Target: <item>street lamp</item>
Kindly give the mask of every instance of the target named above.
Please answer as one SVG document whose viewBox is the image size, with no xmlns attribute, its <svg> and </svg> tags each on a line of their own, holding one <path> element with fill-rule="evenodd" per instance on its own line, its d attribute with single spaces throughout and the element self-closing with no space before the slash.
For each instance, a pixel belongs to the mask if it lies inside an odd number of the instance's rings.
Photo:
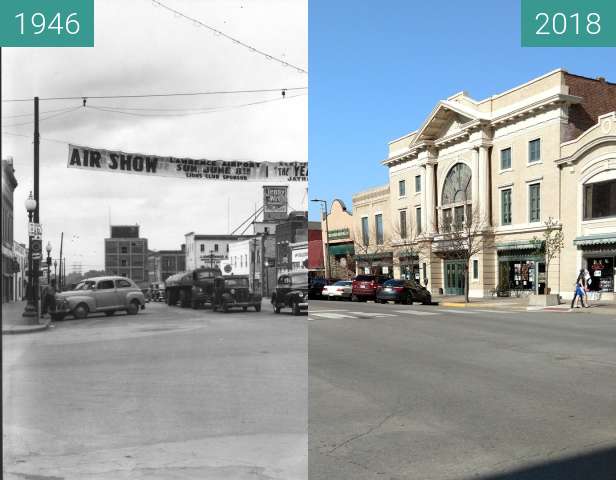
<svg viewBox="0 0 616 480">
<path fill-rule="evenodd" d="M 34 278 L 32 251 L 32 232 L 29 231 L 28 267 L 27 304 L 23 313 L 22 316 L 31 319 L 36 318 L 38 322 L 38 309 L 35 303 Z M 34 199 L 31 192 L 25 202 L 25 207 L 28 213 L 29 224 L 33 222 L 33 215 L 37 207 L 37 203 Z"/>
<path fill-rule="evenodd" d="M 325 220 L 325 253 L 326 251 L 325 260 L 326 270 L 328 279 L 331 278 L 331 265 L 329 259 L 329 247 L 328 210 L 327 201 L 319 199 L 313 199 L 310 201 L 321 203 L 323 208 L 322 212 L 324 216 Z"/>
<path fill-rule="evenodd" d="M 47 264 L 47 282 L 49 286 L 50 284 L 50 269 L 52 260 L 50 254 L 52 250 L 52 246 L 50 242 L 48 240 L 48 243 L 46 247 L 47 256 L 46 260 Z"/>
</svg>

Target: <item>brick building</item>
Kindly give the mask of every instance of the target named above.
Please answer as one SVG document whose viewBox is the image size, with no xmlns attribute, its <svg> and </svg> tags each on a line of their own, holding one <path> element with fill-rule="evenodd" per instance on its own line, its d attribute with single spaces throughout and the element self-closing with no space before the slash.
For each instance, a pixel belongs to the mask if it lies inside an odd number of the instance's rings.
<svg viewBox="0 0 616 480">
<path fill-rule="evenodd" d="M 142 288 L 148 287 L 149 279 L 147 266 L 148 248 L 148 240 L 139 236 L 139 225 L 120 226 L 110 226 L 110 238 L 105 239 L 105 270 L 111 274 L 120 275 L 130 278 Z"/>
<path fill-rule="evenodd" d="M 15 172 L 12 158 L 1 160 L 2 166 L 2 198 L 1 207 L 2 211 L 1 215 L 2 227 L 2 302 L 4 303 L 12 300 L 14 296 L 14 276 L 17 270 L 17 264 L 13 250 L 14 239 L 13 236 L 13 195 L 18 183 L 15 177 Z"/>
</svg>

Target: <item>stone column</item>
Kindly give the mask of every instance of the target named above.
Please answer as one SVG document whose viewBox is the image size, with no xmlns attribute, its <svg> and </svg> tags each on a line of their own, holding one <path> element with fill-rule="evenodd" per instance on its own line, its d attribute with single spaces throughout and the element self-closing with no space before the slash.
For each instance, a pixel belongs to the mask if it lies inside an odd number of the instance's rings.
<svg viewBox="0 0 616 480">
<path fill-rule="evenodd" d="M 429 162 L 425 164 L 424 185 L 424 195 L 422 203 L 422 206 L 425 212 L 425 232 L 432 235 L 435 231 L 435 192 L 434 188 L 435 172 L 435 163 Z"/>
<path fill-rule="evenodd" d="M 471 182 L 472 190 L 471 192 L 472 196 L 473 206 L 477 207 L 479 203 L 479 151 L 477 147 L 472 149 L 472 159 L 471 163 L 472 173 L 472 178 Z"/>
<path fill-rule="evenodd" d="M 490 209 L 490 197 L 489 164 L 488 145 L 480 145 L 478 151 L 478 161 L 479 165 L 478 172 L 479 187 L 478 185 L 479 194 L 478 196 L 480 221 L 486 226 L 491 226 Z"/>
</svg>

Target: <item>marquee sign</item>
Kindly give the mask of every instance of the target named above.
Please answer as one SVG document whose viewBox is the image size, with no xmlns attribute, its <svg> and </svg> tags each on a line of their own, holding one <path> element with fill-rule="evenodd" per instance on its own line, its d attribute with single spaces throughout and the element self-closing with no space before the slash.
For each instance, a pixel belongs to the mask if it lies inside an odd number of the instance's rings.
<svg viewBox="0 0 616 480">
<path fill-rule="evenodd" d="M 69 145 L 68 160 L 67 168 L 76 168 L 84 170 L 143 175 L 148 176 L 159 176 L 208 181 L 255 181 L 306 182 L 308 177 L 308 167 L 307 162 L 271 162 L 233 161 L 202 159 L 179 158 L 171 156 L 159 156 L 137 153 L 128 153 L 73 145 Z"/>
<path fill-rule="evenodd" d="M 278 186 L 271 186 L 263 186 L 263 193 L 264 219 L 265 221 L 275 219 L 285 218 L 287 214 L 287 191 L 288 187 L 286 185 Z"/>
</svg>

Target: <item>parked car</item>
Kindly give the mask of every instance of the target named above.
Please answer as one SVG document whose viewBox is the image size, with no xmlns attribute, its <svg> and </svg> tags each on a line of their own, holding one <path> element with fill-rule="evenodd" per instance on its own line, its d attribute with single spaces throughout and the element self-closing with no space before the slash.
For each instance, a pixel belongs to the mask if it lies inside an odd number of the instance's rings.
<svg viewBox="0 0 616 480">
<path fill-rule="evenodd" d="M 424 287 L 412 280 L 390 279 L 377 288 L 377 301 L 381 303 L 386 303 L 389 301 L 411 305 L 414 302 L 420 302 L 424 304 L 431 304 L 431 293 Z"/>
<path fill-rule="evenodd" d="M 322 296 L 329 300 L 334 299 L 350 299 L 352 294 L 352 281 L 348 280 L 341 280 L 336 282 L 331 285 L 324 286 L 322 292 Z"/>
<path fill-rule="evenodd" d="M 328 280 L 322 277 L 309 277 L 309 286 L 308 295 L 310 299 L 318 299 L 323 297 L 322 292 L 325 286 L 329 284 Z"/>
<path fill-rule="evenodd" d="M 377 288 L 390 278 L 380 275 L 357 275 L 352 281 L 352 294 L 351 299 L 354 301 L 360 301 L 375 300 L 376 296 Z"/>
<path fill-rule="evenodd" d="M 278 279 L 276 288 L 272 296 L 271 302 L 275 313 L 280 313 L 282 308 L 291 308 L 294 315 L 299 315 L 301 311 L 308 309 L 308 278 L 306 273 L 289 273 L 280 275 Z"/>
<path fill-rule="evenodd" d="M 260 294 L 256 294 L 250 291 L 249 286 L 249 277 L 246 275 L 238 275 L 234 276 L 225 276 L 217 277 L 214 281 L 214 285 L 212 303 L 212 311 L 220 310 L 227 313 L 232 308 L 242 308 L 243 311 L 247 311 L 248 307 L 254 307 L 257 312 L 261 311 L 261 306 L 262 298 Z"/>
<path fill-rule="evenodd" d="M 141 289 L 131 280 L 125 277 L 117 276 L 105 276 L 86 279 L 77 284 L 72 290 L 56 294 L 56 308 L 51 317 L 55 320 L 60 320 L 70 314 L 79 319 L 86 318 L 90 313 L 103 312 L 109 317 L 117 311 L 125 311 L 131 315 L 137 314 L 140 309 L 145 309 L 145 297 Z"/>
</svg>

